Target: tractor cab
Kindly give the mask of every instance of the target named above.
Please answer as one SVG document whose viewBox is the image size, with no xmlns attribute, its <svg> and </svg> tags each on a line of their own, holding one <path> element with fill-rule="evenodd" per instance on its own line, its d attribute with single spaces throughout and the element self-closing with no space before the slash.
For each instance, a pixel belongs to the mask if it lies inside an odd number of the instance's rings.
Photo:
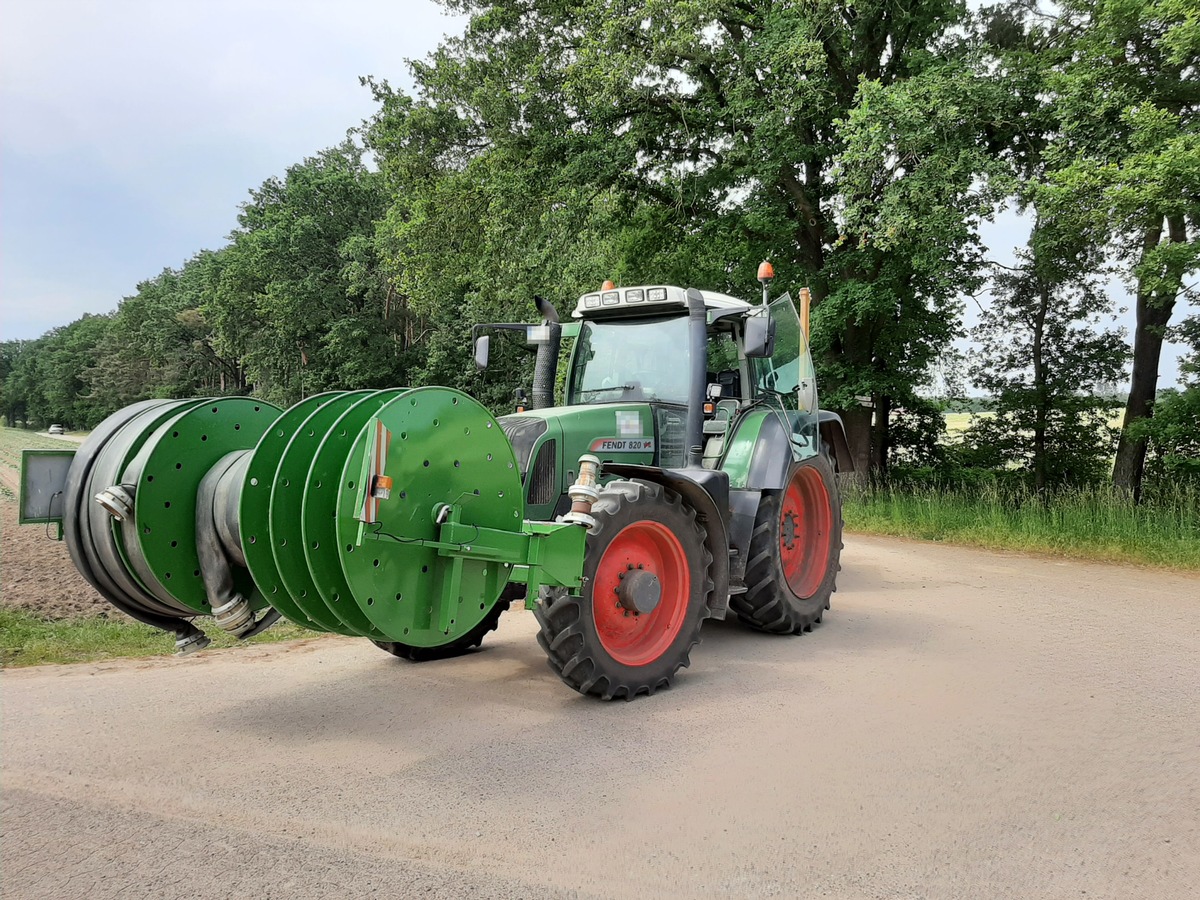
<svg viewBox="0 0 1200 900">
<path fill-rule="evenodd" d="M 669 286 L 641 286 L 603 291 L 580 297 L 572 316 L 580 322 L 565 385 L 564 406 L 644 401 L 665 411 L 655 416 L 660 438 L 659 466 L 685 465 L 680 424 L 692 400 L 694 370 L 703 367 L 703 391 L 699 400 L 704 415 L 702 465 L 718 469 L 725 455 L 727 437 L 742 415 L 753 409 L 780 415 L 793 439 L 795 460 L 817 453 L 818 409 L 813 365 L 797 312 L 788 294 L 760 307 L 721 293 L 697 291 L 704 305 L 705 337 L 702 363 L 694 359 L 685 289 Z"/>
<path fill-rule="evenodd" d="M 718 292 L 660 285 L 606 286 L 579 298 L 568 322 L 560 323 L 552 305 L 538 301 L 545 320 L 539 325 L 494 324 L 477 326 L 476 361 L 486 366 L 488 329 L 519 330 L 537 353 L 532 407 L 499 419 L 517 453 L 531 514 L 549 519 L 562 514 L 570 504 L 566 492 L 575 475 L 575 460 L 589 452 L 609 466 L 633 464 L 669 469 L 695 467 L 726 472 L 733 490 L 752 484 L 765 465 L 780 470 L 820 453 L 820 416 L 812 361 L 799 315 L 789 294 L 758 305 Z M 560 345 L 565 338 L 571 344 L 560 368 Z M 561 385 L 557 397 L 546 386 Z"/>
</svg>

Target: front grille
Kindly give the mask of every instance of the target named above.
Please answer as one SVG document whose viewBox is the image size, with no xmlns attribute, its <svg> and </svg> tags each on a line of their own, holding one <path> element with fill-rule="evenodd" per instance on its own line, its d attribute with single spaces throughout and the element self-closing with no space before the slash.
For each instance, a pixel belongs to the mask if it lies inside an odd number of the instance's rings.
<svg viewBox="0 0 1200 900">
<path fill-rule="evenodd" d="M 556 470 L 556 440 L 552 439 L 543 443 L 528 476 L 527 502 L 531 505 L 547 504 L 556 499 L 560 493 Z"/>
<path fill-rule="evenodd" d="M 658 465 L 665 468 L 683 466 L 686 458 L 686 415 L 661 406 L 658 410 Z"/>
<path fill-rule="evenodd" d="M 501 417 L 498 420 L 504 433 L 513 447 L 516 454 L 519 470 L 523 477 L 528 470 L 531 452 L 536 441 L 548 429 L 545 420 L 534 417 L 510 415 Z"/>
</svg>

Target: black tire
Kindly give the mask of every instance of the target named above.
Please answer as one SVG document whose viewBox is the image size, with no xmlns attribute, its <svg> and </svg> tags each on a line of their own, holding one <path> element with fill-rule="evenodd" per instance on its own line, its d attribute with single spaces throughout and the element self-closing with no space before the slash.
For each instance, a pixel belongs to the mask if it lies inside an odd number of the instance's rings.
<svg viewBox="0 0 1200 900">
<path fill-rule="evenodd" d="M 777 491 L 763 492 L 749 549 L 745 580 L 747 592 L 731 597 L 730 607 L 742 622 L 760 631 L 778 634 L 799 634 L 820 623 L 836 588 L 836 577 L 840 567 L 843 522 L 840 496 L 834 467 L 825 452 L 793 467 L 788 488 Z M 810 497 L 803 513 L 820 537 L 812 538 L 819 547 L 824 547 L 823 560 L 812 555 L 799 561 L 804 568 L 800 577 L 793 570 L 793 581 L 790 585 L 783 558 L 789 536 L 794 540 L 795 524 L 785 526 L 783 505 L 788 506 L 788 514 L 792 516 L 795 504 L 788 501 L 789 488 L 799 482 L 812 489 L 819 483 L 824 489 L 825 501 Z M 792 585 L 799 582 L 808 586 L 798 593 Z M 822 501 L 828 503 L 824 510 L 817 508 Z"/>
<path fill-rule="evenodd" d="M 689 653 L 697 643 L 713 585 L 710 576 L 712 558 L 704 544 L 704 534 L 696 520 L 695 512 L 679 495 L 653 482 L 617 481 L 606 485 L 591 510 L 597 524 L 587 535 L 583 586 L 578 597 L 559 589 L 543 590 L 534 613 L 541 627 L 538 640 L 548 656 L 549 665 L 565 683 L 581 693 L 605 699 L 630 699 L 670 686 L 679 669 L 690 664 Z M 661 584 L 663 600 L 645 619 L 620 607 L 606 583 L 635 545 L 633 536 L 652 531 L 658 540 L 677 543 L 689 581 L 675 593 L 665 577 Z M 610 624 L 617 611 L 645 625 L 630 624 L 630 641 L 654 656 L 632 665 L 629 660 L 642 650 L 606 647 L 596 616 Z M 652 548 L 645 555 L 647 569 L 669 571 L 671 565 L 655 563 Z M 598 609 L 593 604 L 612 602 L 614 610 Z M 605 627 L 609 643 L 621 640 Z M 598 569 L 612 547 L 611 554 L 598 578 Z M 594 597 L 598 584 L 606 596 Z"/>
<path fill-rule="evenodd" d="M 418 647 L 397 642 L 385 642 L 372 640 L 373 644 L 394 656 L 415 662 L 422 662 L 450 658 L 464 654 L 481 645 L 486 635 L 497 628 L 500 616 L 511 607 L 507 587 L 505 592 L 479 624 L 466 634 L 452 642 L 435 647 Z"/>
</svg>

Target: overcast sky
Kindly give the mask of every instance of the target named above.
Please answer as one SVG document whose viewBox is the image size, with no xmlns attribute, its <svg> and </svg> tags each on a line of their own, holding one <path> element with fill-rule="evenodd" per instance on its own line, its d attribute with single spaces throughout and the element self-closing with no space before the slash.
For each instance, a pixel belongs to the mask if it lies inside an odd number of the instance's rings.
<svg viewBox="0 0 1200 900">
<path fill-rule="evenodd" d="M 236 223 L 237 208 L 251 188 L 340 139 L 375 109 L 368 90 L 359 85 L 358 76 L 371 75 L 408 87 L 406 59 L 423 57 L 462 23 L 426 0 L 91 0 L 0 0 L 0 334 L 4 339 L 36 337 L 87 312 L 108 312 L 142 280 L 182 263 L 200 249 L 220 247 Z M 997 258 L 1010 259 L 1012 247 L 1023 241 L 1021 222 L 1010 214 L 984 233 Z M 1175 351 L 1162 367 L 1163 384 L 1175 381 Z"/>
</svg>

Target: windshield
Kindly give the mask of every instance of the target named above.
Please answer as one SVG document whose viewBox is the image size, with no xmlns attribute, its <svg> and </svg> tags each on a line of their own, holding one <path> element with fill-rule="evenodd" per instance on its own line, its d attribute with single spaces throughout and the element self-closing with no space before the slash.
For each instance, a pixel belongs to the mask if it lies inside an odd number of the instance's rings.
<svg viewBox="0 0 1200 900">
<path fill-rule="evenodd" d="M 567 400 L 569 404 L 638 400 L 649 400 L 682 405 L 688 403 L 689 369 L 688 318 L 684 317 L 635 321 L 583 322 L 577 342 Z"/>
</svg>

